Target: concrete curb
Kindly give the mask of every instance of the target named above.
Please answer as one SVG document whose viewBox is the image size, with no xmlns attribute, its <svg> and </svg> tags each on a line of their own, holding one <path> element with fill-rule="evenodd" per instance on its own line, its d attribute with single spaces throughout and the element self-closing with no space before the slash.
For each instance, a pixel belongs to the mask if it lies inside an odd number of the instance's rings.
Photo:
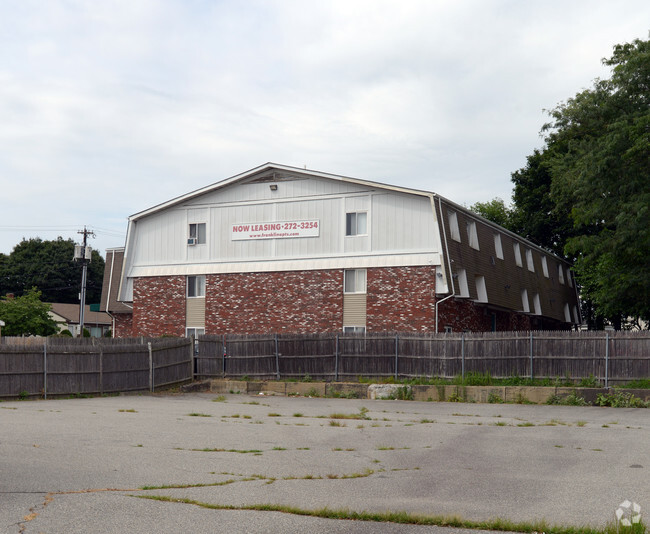
<svg viewBox="0 0 650 534">
<path fill-rule="evenodd" d="M 412 400 L 421 401 L 469 402 L 484 403 L 518 403 L 545 404 L 553 395 L 563 399 L 574 393 L 583 398 L 589 403 L 594 403 L 598 395 L 621 391 L 632 394 L 645 401 L 650 401 L 650 390 L 642 389 L 629 389 L 562 387 L 489 386 L 423 385 L 406 386 L 412 394 Z M 371 398 L 368 390 L 371 384 L 336 382 L 294 382 L 272 381 L 245 381 L 222 379 L 215 379 L 201 382 L 200 390 L 219 394 L 234 393 L 243 393 L 253 395 L 267 395 L 364 398 Z M 196 389 L 187 389 L 183 386 L 183 391 L 196 391 Z"/>
</svg>

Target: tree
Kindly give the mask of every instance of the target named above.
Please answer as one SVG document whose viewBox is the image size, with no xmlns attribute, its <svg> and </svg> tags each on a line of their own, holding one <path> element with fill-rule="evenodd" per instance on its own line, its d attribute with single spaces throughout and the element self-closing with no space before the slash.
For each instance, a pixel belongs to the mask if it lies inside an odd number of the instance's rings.
<svg viewBox="0 0 650 534">
<path fill-rule="evenodd" d="M 499 197 L 498 197 L 486 202 L 477 202 L 470 207 L 470 210 L 495 223 L 507 229 L 510 229 L 511 223 L 512 211 L 510 207 L 506 206 L 504 200 Z"/>
<path fill-rule="evenodd" d="M 40 299 L 42 293 L 35 288 L 31 288 L 22 296 L 11 298 L 4 297 L 0 298 L 0 319 L 6 323 L 3 329 L 3 335 L 13 336 L 30 335 L 46 336 L 54 334 L 58 331 L 57 323 L 47 314 L 51 308 L 50 304 L 43 303 Z"/>
<path fill-rule="evenodd" d="M 597 313 L 619 324 L 621 317 L 639 317 L 650 321 L 650 41 L 635 40 L 631 43 L 615 46 L 612 57 L 602 61 L 614 69 L 609 80 L 596 80 L 593 88 L 580 92 L 550 112 L 552 121 L 543 128 L 547 145 L 544 164 L 551 177 L 550 194 L 555 214 L 568 213 L 572 226 L 563 251 L 575 259 L 575 269 L 583 294 L 593 302 Z M 548 209 L 542 207 L 540 215 Z"/>
<path fill-rule="evenodd" d="M 60 237 L 56 240 L 44 241 L 39 238 L 24 240 L 15 246 L 11 254 L 0 260 L 0 296 L 9 293 L 20 295 L 30 288 L 35 287 L 41 290 L 43 300 L 47 302 L 78 303 L 81 283 L 81 263 L 73 261 L 75 243 L 71 239 L 65 240 Z M 92 262 L 88 265 L 87 288 L 87 303 L 100 302 L 104 268 L 104 261 L 97 251 L 92 251 Z"/>
<path fill-rule="evenodd" d="M 543 150 L 535 150 L 532 155 L 527 157 L 527 163 L 525 167 L 511 174 L 511 180 L 514 184 L 513 197 L 513 207 L 510 217 L 510 230 L 520 235 L 562 257 L 565 253 L 564 248 L 566 241 L 572 234 L 573 224 L 566 209 L 557 209 L 555 199 L 551 196 L 552 178 L 552 163 L 555 155 L 563 150 L 559 143 L 552 143 Z"/>
</svg>

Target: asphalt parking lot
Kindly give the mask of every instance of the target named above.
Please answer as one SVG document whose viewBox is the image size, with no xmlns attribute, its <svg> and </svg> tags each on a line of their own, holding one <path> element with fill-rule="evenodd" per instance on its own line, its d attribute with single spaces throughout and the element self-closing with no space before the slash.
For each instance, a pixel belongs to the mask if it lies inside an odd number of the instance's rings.
<svg viewBox="0 0 650 534">
<path fill-rule="evenodd" d="M 602 526 L 614 520 L 615 509 L 626 499 L 639 503 L 643 514 L 650 513 L 650 410 L 584 407 L 359 400 L 196 393 L 192 394 L 0 402 L 0 533 L 129 533 L 174 532 L 213 533 L 337 532 L 454 533 L 452 528 L 320 518 L 284 512 L 245 509 L 264 504 L 304 511 L 322 509 L 373 512 L 391 511 L 424 516 L 458 516 L 472 522 L 498 518 L 524 523 L 544 520 L 552 524 Z M 168 501 L 182 498 L 194 504 Z"/>
</svg>

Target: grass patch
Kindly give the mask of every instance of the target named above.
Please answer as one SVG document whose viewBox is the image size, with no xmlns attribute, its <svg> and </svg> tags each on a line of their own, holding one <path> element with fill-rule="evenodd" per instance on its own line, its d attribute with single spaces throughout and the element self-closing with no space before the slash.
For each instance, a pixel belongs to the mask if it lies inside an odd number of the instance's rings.
<svg viewBox="0 0 650 534">
<path fill-rule="evenodd" d="M 267 416 L 272 417 L 281 417 L 282 415 L 278 413 L 272 412 L 267 414 L 269 415 Z"/>
<path fill-rule="evenodd" d="M 192 413 L 187 414 L 187 416 L 194 417 L 212 417 L 212 415 L 203 413 L 196 412 L 192 412 Z"/>
<path fill-rule="evenodd" d="M 234 449 L 214 448 L 205 448 L 201 449 L 190 449 L 191 451 L 196 452 L 224 452 L 244 454 L 262 454 L 262 450 L 253 449 L 247 450 Z"/>
<path fill-rule="evenodd" d="M 614 525 L 604 528 L 560 526 L 550 525 L 543 521 L 522 523 L 499 518 L 483 521 L 467 520 L 458 516 L 422 515 L 402 511 L 384 512 L 359 512 L 346 509 L 333 509 L 328 507 L 317 509 L 308 509 L 285 505 L 271 504 L 231 505 L 207 503 L 191 499 L 152 495 L 134 495 L 135 497 L 165 502 L 189 504 L 207 509 L 220 510 L 259 511 L 277 512 L 301 516 L 357 521 L 449 527 L 479 530 L 529 533 L 538 532 L 551 532 L 555 534 L 614 534 L 619 532 Z M 629 530 L 630 534 L 640 534 L 646 531 L 645 526 L 637 531 Z"/>
<path fill-rule="evenodd" d="M 119 409 L 118 412 L 125 413 L 136 413 L 138 412 L 134 409 Z"/>
<path fill-rule="evenodd" d="M 226 402 L 226 397 L 223 395 L 219 395 L 219 396 L 213 399 L 212 398 L 212 402 Z"/>
</svg>

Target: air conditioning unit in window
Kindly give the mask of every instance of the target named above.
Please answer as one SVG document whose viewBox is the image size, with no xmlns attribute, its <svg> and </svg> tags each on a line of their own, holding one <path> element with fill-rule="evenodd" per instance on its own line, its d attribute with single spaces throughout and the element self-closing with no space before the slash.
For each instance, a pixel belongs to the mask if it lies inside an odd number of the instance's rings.
<svg viewBox="0 0 650 534">
<path fill-rule="evenodd" d="M 187 243 L 189 245 L 196 245 L 197 243 L 197 238 L 188 238 Z"/>
</svg>

